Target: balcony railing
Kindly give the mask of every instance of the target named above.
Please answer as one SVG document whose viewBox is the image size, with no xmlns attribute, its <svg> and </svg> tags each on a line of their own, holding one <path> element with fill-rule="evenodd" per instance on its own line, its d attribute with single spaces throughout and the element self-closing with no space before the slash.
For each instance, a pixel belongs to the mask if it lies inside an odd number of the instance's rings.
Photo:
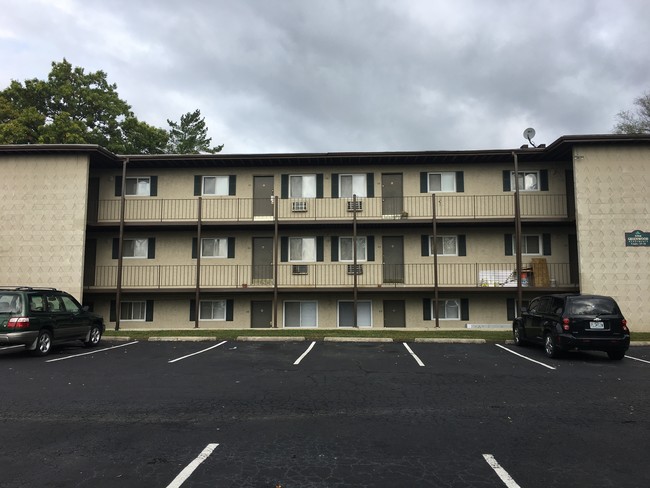
<svg viewBox="0 0 650 488">
<path fill-rule="evenodd" d="M 320 263 L 278 264 L 278 288 L 319 288 L 352 287 L 356 278 L 358 288 L 433 287 L 435 280 L 433 264 L 421 264 L 387 265 L 363 262 L 356 265 L 349 263 Z M 514 263 L 456 263 L 438 265 L 438 287 L 517 287 Z M 191 289 L 196 287 L 196 265 L 147 265 L 143 266 L 123 266 L 122 287 L 126 289 Z M 268 288 L 274 286 L 274 266 L 230 265 L 203 265 L 201 269 L 201 287 L 219 289 L 248 288 Z M 531 272 L 532 265 L 524 263 L 523 285 L 529 287 L 576 287 L 576 283 L 571 283 L 569 263 L 548 263 L 544 280 L 540 279 Z M 86 288 L 112 289 L 117 287 L 117 266 L 96 266 L 94 283 L 86 283 Z"/>
<path fill-rule="evenodd" d="M 430 195 L 397 198 L 358 198 L 356 202 L 349 198 L 316 198 L 278 199 L 277 218 L 282 221 L 333 220 L 351 220 L 355 213 L 358 220 L 371 220 L 432 219 L 432 203 Z M 514 218 L 514 198 L 512 193 L 494 195 L 436 194 L 436 211 L 438 219 L 483 219 Z M 198 199 L 126 198 L 125 203 L 125 222 L 193 222 L 198 220 Z M 229 197 L 213 198 L 204 197 L 202 201 L 202 221 L 245 222 L 270 219 L 267 215 L 255 216 L 254 199 Z M 522 218 L 567 218 L 567 199 L 565 194 L 520 193 L 521 212 Z M 120 217 L 120 199 L 101 200 L 89 210 L 89 220 L 94 221 L 95 214 L 97 223 L 118 222 Z"/>
</svg>

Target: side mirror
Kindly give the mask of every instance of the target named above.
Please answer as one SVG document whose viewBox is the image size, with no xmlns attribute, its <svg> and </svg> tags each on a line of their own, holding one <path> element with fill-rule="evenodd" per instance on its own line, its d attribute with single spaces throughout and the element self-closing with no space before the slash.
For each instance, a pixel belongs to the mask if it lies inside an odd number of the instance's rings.
<svg viewBox="0 0 650 488">
<path fill-rule="evenodd" d="M 85 305 L 87 306 L 82 306 L 82 310 L 85 312 L 88 312 L 89 310 L 89 306 Z"/>
</svg>

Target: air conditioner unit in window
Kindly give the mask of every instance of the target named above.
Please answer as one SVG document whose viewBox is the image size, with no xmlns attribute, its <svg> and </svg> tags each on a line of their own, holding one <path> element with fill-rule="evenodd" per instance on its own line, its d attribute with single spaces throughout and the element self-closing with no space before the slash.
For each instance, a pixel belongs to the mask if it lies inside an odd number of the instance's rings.
<svg viewBox="0 0 650 488">
<path fill-rule="evenodd" d="M 292 211 L 295 212 L 307 212 L 307 202 L 305 201 L 295 201 L 293 202 L 292 203 Z"/>
<path fill-rule="evenodd" d="M 357 265 L 352 264 L 348 264 L 347 267 L 347 274 L 350 275 L 359 275 L 363 274 L 363 268 L 361 264 L 355 264 Z"/>
<path fill-rule="evenodd" d="M 295 275 L 307 275 L 308 273 L 308 266 L 306 265 L 293 265 L 292 268 L 292 274 Z"/>
<path fill-rule="evenodd" d="M 362 201 L 356 200 L 358 201 L 348 201 L 347 204 L 347 211 L 350 212 L 359 212 L 363 210 L 363 208 Z"/>
</svg>

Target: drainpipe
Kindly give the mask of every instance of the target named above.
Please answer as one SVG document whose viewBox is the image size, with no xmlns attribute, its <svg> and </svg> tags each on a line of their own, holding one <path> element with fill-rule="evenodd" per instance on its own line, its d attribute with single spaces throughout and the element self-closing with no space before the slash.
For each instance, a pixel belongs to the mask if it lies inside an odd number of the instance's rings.
<svg viewBox="0 0 650 488">
<path fill-rule="evenodd" d="M 201 272 L 201 254 L 202 248 L 201 244 L 202 236 L 202 197 L 199 195 L 197 203 L 197 248 L 196 275 L 195 298 L 195 328 L 199 328 L 200 315 L 200 294 Z"/>
<path fill-rule="evenodd" d="M 355 193 L 353 196 L 353 327 L 356 328 L 358 327 L 357 313 L 358 285 L 357 262 L 358 257 L 357 256 L 357 197 Z"/>
<path fill-rule="evenodd" d="M 278 266 L 279 234 L 278 210 L 279 204 L 278 196 L 273 196 L 274 216 L 274 229 L 273 252 L 273 279 L 274 283 L 273 296 L 273 328 L 278 328 Z"/>
<path fill-rule="evenodd" d="M 522 290 L 521 273 L 522 267 L 521 244 L 521 222 L 520 201 L 519 178 L 518 156 L 516 152 L 513 151 L 514 167 L 515 176 L 514 180 L 515 188 L 514 199 L 515 221 L 515 242 L 516 264 L 517 286 L 517 296 L 516 317 L 521 313 L 522 305 Z"/>
<path fill-rule="evenodd" d="M 123 248 L 124 232 L 125 210 L 126 200 L 125 198 L 127 165 L 129 161 L 129 158 L 125 158 L 123 162 L 121 189 L 120 212 L 119 224 L 118 255 L 116 287 L 116 322 L 115 329 L 117 332 L 120 328 L 121 304 L 122 274 L 123 264 Z"/>
<path fill-rule="evenodd" d="M 432 193 L 432 222 L 433 236 L 432 251 L 434 258 L 434 301 L 435 323 L 436 328 L 440 328 L 439 317 L 439 298 L 438 294 L 439 290 L 438 283 L 438 269 L 437 246 L 437 219 L 436 198 L 436 194 Z"/>
</svg>

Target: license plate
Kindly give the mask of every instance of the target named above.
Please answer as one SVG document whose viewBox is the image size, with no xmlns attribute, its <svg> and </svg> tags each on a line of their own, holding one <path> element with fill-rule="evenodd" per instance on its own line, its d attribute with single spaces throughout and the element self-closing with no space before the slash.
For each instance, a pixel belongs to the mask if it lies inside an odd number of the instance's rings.
<svg viewBox="0 0 650 488">
<path fill-rule="evenodd" d="M 592 322 L 594 321 L 590 322 L 590 329 L 604 329 L 605 327 L 605 326 L 604 322 Z"/>
</svg>

